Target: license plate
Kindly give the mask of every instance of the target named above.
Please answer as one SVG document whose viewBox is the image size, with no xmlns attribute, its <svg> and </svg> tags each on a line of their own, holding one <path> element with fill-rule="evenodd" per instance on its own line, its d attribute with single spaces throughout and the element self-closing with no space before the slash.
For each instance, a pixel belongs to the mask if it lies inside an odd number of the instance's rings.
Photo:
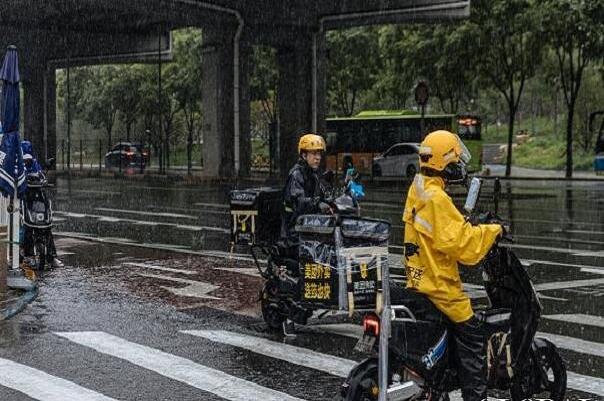
<svg viewBox="0 0 604 401">
<path fill-rule="evenodd" d="M 363 353 L 367 353 L 371 352 L 375 343 L 376 339 L 375 335 L 365 333 L 358 341 L 355 347 L 354 348 L 355 351 Z"/>
</svg>

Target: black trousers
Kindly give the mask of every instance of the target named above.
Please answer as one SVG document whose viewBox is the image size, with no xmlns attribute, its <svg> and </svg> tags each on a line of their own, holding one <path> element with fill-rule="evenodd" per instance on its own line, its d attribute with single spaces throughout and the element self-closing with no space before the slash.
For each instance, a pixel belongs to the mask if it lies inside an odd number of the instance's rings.
<svg viewBox="0 0 604 401">
<path fill-rule="evenodd" d="M 486 337 L 481 322 L 474 316 L 465 322 L 459 323 L 449 323 L 455 340 L 454 345 L 455 349 L 453 355 L 456 360 L 457 369 L 459 377 L 459 382 L 461 386 L 462 397 L 464 401 L 481 401 L 487 397 L 487 374 Z"/>
<path fill-rule="evenodd" d="M 33 229 L 30 227 L 24 226 L 24 234 L 23 253 L 25 257 L 34 255 L 34 250 Z M 51 257 L 56 257 L 56 249 L 52 232 L 50 228 L 48 228 L 48 237 L 49 235 L 48 242 L 48 252 Z"/>
<path fill-rule="evenodd" d="M 435 307 L 433 303 L 423 294 L 402 287 L 391 283 L 390 292 L 392 304 L 405 304 L 412 310 L 418 319 L 446 325 L 450 332 L 454 341 L 450 343 L 453 358 L 459 377 L 463 401 L 480 401 L 486 398 L 487 382 L 486 335 L 480 321 L 474 316 L 465 322 L 459 323 L 454 323 Z"/>
</svg>

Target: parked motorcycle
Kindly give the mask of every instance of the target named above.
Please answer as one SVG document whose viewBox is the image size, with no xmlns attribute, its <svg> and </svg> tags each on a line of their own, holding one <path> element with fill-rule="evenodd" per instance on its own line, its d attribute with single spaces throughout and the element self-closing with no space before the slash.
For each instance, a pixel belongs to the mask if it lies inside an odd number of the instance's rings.
<svg viewBox="0 0 604 401">
<path fill-rule="evenodd" d="M 50 265 L 55 255 L 54 246 L 51 233 L 53 222 L 53 218 L 52 203 L 44 189 L 49 186 L 45 175 L 41 172 L 27 174 L 26 179 L 28 188 L 24 196 L 21 201 L 21 215 L 24 232 L 24 256 L 35 258 L 34 266 L 37 270 L 42 271 L 46 264 Z"/>
<path fill-rule="evenodd" d="M 353 368 L 341 389 L 342 399 L 348 401 L 376 400 L 383 401 L 396 401 L 422 399 L 431 400 L 449 400 L 448 392 L 461 388 L 452 356 L 452 339 L 443 316 L 435 313 L 428 300 L 420 294 L 397 286 L 393 282 L 385 298 L 387 302 L 380 316 L 373 314 L 366 315 L 363 320 L 364 332 L 356 348 L 373 354 Z M 495 245 L 482 262 L 483 278 L 490 307 L 477 313 L 487 335 L 488 388 L 510 392 L 512 400 L 531 399 L 534 395 L 546 393 L 544 397 L 555 401 L 563 399 L 566 389 L 566 370 L 565 365 L 555 345 L 546 339 L 535 336 L 540 318 L 542 307 L 527 271 L 516 256 L 509 248 Z M 476 197 L 480 190 L 475 188 L 469 191 Z"/>
</svg>

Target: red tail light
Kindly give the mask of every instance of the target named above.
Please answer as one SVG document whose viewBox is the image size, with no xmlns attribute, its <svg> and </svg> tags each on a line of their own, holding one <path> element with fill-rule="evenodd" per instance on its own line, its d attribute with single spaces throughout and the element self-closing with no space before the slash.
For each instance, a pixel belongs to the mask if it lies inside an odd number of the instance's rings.
<svg viewBox="0 0 604 401">
<path fill-rule="evenodd" d="M 380 328 L 380 323 L 378 317 L 374 315 L 366 315 L 363 320 L 363 326 L 364 332 L 371 332 L 377 337 L 379 336 Z"/>
<path fill-rule="evenodd" d="M 132 157 L 134 154 L 135 153 L 131 151 L 127 151 L 129 152 L 126 152 L 126 154 L 128 157 Z"/>
</svg>

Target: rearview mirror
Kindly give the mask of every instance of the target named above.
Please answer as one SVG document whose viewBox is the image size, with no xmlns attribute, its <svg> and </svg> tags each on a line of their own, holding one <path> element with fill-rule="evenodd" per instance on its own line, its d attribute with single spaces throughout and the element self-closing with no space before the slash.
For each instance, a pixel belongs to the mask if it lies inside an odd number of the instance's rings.
<svg viewBox="0 0 604 401">
<path fill-rule="evenodd" d="M 471 181 L 469 188 L 468 193 L 464 207 L 464 210 L 470 215 L 474 210 L 479 197 L 482 181 L 478 178 L 474 176 Z"/>
<path fill-rule="evenodd" d="M 56 159 L 54 158 L 49 158 L 46 162 L 44 166 L 46 170 L 50 169 L 53 169 L 56 163 Z"/>
</svg>

